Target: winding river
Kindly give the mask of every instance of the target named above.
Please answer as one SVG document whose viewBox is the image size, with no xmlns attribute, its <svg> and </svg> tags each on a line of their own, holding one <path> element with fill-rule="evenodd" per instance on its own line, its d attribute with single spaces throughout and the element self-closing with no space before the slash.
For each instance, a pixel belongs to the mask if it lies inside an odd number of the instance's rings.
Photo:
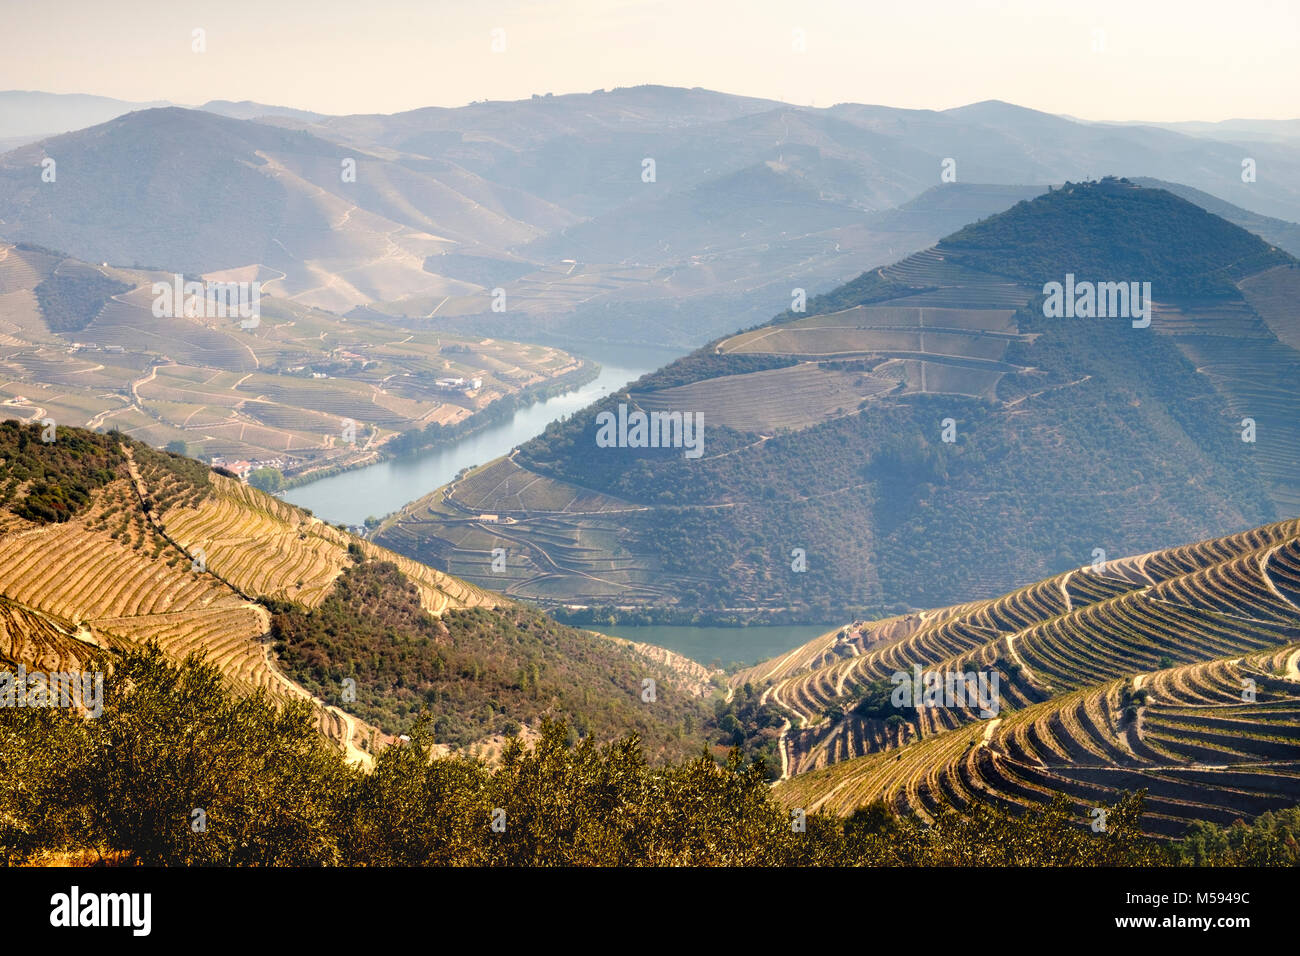
<svg viewBox="0 0 1300 956">
<path fill-rule="evenodd" d="M 310 510 L 330 523 L 362 524 L 368 516 L 381 517 L 449 482 L 463 468 L 488 462 L 542 432 L 549 422 L 570 414 L 679 356 L 681 352 L 641 348 L 592 346 L 579 353 L 601 364 L 600 376 L 587 385 L 518 410 L 511 418 L 442 447 L 330 476 L 282 492 L 279 497 Z M 607 628 L 607 632 L 674 650 L 707 665 L 713 660 L 755 662 L 790 649 L 829 629 L 832 625 L 799 625 L 779 627 L 748 627 L 618 626 Z"/>
<path fill-rule="evenodd" d="M 325 477 L 279 493 L 288 502 L 306 508 L 330 523 L 361 525 L 368 516 L 381 517 L 449 482 L 463 468 L 486 463 L 542 432 L 550 422 L 570 414 L 679 356 L 682 352 L 629 346 L 590 346 L 579 354 L 601 364 L 600 376 L 583 387 L 538 402 L 519 410 L 510 418 L 444 446 Z"/>
</svg>

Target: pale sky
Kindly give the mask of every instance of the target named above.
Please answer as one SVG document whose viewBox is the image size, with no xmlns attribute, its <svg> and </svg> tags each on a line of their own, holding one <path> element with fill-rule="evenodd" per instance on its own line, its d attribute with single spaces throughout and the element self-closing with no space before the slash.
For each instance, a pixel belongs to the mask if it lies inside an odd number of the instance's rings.
<svg viewBox="0 0 1300 956">
<path fill-rule="evenodd" d="M 330 113 L 381 112 L 651 83 L 706 88 L 818 106 L 852 102 L 939 109 L 992 98 L 1087 119 L 1172 121 L 1300 117 L 1300 0 L 1231 3 L 1221 0 L 613 0 L 2 0 L 4 29 L 0 42 L 0 88 L 89 93 L 136 101 L 165 100 L 194 105 L 213 99 L 251 100 Z M 206 30 L 206 53 L 192 52 L 192 30 Z M 493 29 L 504 30 L 505 52 L 492 51 Z M 805 53 L 795 52 L 795 31 L 804 31 Z"/>
</svg>

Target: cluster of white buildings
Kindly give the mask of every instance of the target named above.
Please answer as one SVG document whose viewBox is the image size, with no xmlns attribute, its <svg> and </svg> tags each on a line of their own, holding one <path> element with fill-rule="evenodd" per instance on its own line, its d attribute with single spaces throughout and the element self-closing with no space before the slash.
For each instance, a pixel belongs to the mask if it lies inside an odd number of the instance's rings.
<svg viewBox="0 0 1300 956">
<path fill-rule="evenodd" d="M 247 482 L 252 472 L 260 468 L 268 467 L 283 471 L 287 465 L 292 464 L 292 460 L 281 458 L 230 461 L 221 456 L 214 456 L 209 463 L 214 467 L 222 467 L 238 476 L 242 481 Z"/>
<path fill-rule="evenodd" d="M 435 380 L 435 387 L 443 391 L 469 392 L 479 390 L 482 386 L 482 378 L 466 379 L 462 377 L 439 379 Z"/>
</svg>

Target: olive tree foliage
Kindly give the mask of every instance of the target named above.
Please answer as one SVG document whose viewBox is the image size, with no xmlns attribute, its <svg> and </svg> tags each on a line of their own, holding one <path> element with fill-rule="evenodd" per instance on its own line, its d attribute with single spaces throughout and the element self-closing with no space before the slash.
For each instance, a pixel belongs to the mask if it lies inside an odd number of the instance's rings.
<svg viewBox="0 0 1300 956">
<path fill-rule="evenodd" d="M 435 758 L 431 719 L 418 723 L 409 741 L 382 749 L 369 773 L 357 769 L 317 731 L 318 713 L 308 704 L 282 705 L 260 693 L 231 693 L 216 667 L 195 656 L 177 664 L 153 646 L 99 661 L 106 673 L 103 713 L 93 719 L 70 710 L 0 707 L 0 863 L 104 860 L 125 864 L 184 865 L 472 865 L 692 865 L 743 866 L 824 865 L 1129 865 L 1173 862 L 1170 850 L 1140 837 L 1141 795 L 1131 796 L 1108 808 L 1106 832 L 1092 833 L 1065 799 L 1017 817 L 985 806 L 939 813 L 931 822 L 900 816 L 882 803 L 864 807 L 846 819 L 788 809 L 774 796 L 761 761 L 746 762 L 738 749 L 721 765 L 707 753 L 679 763 L 651 765 L 634 735 L 600 746 L 590 736 L 576 741 L 565 723 L 546 720 L 528 744 L 515 737 L 493 766 L 461 754 Z"/>
<path fill-rule="evenodd" d="M 317 731 L 315 712 L 307 703 L 278 707 L 260 691 L 244 696 L 229 693 L 217 668 L 194 657 L 173 665 L 155 646 L 116 657 L 104 685 L 103 714 L 93 719 L 69 710 L 0 708 L 0 855 L 17 861 L 39 854 L 86 851 L 132 863 L 163 865 L 303 865 L 340 863 L 336 834 L 343 797 L 358 776 Z"/>
</svg>

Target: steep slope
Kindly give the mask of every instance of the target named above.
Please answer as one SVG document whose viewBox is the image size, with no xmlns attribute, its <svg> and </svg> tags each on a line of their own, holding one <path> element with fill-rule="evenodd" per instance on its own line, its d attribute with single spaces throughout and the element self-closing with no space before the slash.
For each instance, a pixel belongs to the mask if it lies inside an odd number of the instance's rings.
<svg viewBox="0 0 1300 956">
<path fill-rule="evenodd" d="M 799 608 L 810 614 L 864 605 L 930 606 L 990 596 L 1105 553 L 1138 553 L 1296 513 L 1300 486 L 1290 465 L 1300 453 L 1295 300 L 1286 293 L 1300 275 L 1294 260 L 1245 231 L 1168 193 L 1110 180 L 1055 190 L 959 231 L 932 249 L 870 273 L 760 327 L 718 341 L 556 425 L 513 455 L 419 501 L 385 525 L 380 540 L 480 582 L 484 554 L 507 549 L 511 594 L 582 604 L 667 603 L 733 608 Z M 1049 318 L 1041 289 L 1076 273 L 1081 281 L 1150 282 L 1153 320 Z M 617 415 L 620 403 L 632 412 L 702 417 L 704 444 L 695 451 L 677 448 L 600 447 L 600 413 Z M 477 526 L 472 517 L 486 512 L 510 517 L 510 526 Z"/>
<path fill-rule="evenodd" d="M 694 745 L 682 739 L 681 721 L 700 718 L 699 687 L 676 677 L 676 662 L 628 645 L 557 625 L 537 613 L 366 542 L 190 459 L 158 452 L 123 436 L 59 427 L 52 443 L 43 441 L 42 428 L 0 422 L 0 658 L 11 664 L 64 665 L 124 646 L 154 641 L 172 658 L 205 653 L 237 690 L 263 688 L 276 699 L 315 699 L 323 732 L 362 760 L 428 710 L 439 744 L 464 747 L 548 715 L 561 716 L 602 740 L 636 729 L 656 753 L 677 753 Z M 651 704 L 641 697 L 647 677 L 659 685 Z M 383 581 L 379 600 L 364 598 L 375 581 Z"/>
<path fill-rule="evenodd" d="M 1126 791 L 1145 789 L 1151 794 L 1143 827 L 1155 835 L 1178 835 L 1194 820 L 1224 823 L 1294 804 L 1300 794 L 1300 694 L 1295 663 L 1300 654 L 1300 522 L 1292 520 L 1224 538 L 1112 562 L 1103 569 L 1083 567 L 993 600 L 844 631 L 734 677 L 732 686 L 761 688 L 762 700 L 794 722 L 779 744 L 788 782 L 782 785 L 782 800 L 792 805 L 843 811 L 881 797 L 928 816 L 943 802 L 961 808 L 983 801 L 1018 810 L 1062 792 L 1076 804 L 1080 818 Z M 958 688 L 957 697 L 898 698 L 895 689 L 914 685 L 917 673 L 940 675 L 935 688 Z M 979 686 L 974 694 L 960 675 L 971 675 Z"/>
<path fill-rule="evenodd" d="M 1241 227 L 1294 256 L 1300 256 L 1300 224 L 1256 213 L 1224 201 L 1203 191 L 1178 183 L 1144 177 L 1136 177 L 1132 180 L 1142 187 L 1163 189 Z"/>
<path fill-rule="evenodd" d="M 1278 675 L 1279 660 L 1292 660 L 1300 646 L 1292 644 L 1275 654 L 1261 654 L 1155 671 L 1139 689 L 1127 678 L 1016 712 L 998 724 L 940 735 L 902 751 L 854 760 L 803 776 L 780 788 L 780 798 L 789 805 L 843 812 L 881 798 L 926 816 L 944 804 L 962 809 L 983 802 L 1018 812 L 1064 793 L 1070 800 L 1081 824 L 1097 819 L 1092 808 L 1113 803 L 1123 792 L 1147 791 L 1143 830 L 1156 836 L 1182 836 L 1193 822 L 1227 823 L 1294 806 L 1300 794 L 1300 685 Z M 1243 701 L 1242 687 L 1251 687 L 1255 700 Z"/>
</svg>

